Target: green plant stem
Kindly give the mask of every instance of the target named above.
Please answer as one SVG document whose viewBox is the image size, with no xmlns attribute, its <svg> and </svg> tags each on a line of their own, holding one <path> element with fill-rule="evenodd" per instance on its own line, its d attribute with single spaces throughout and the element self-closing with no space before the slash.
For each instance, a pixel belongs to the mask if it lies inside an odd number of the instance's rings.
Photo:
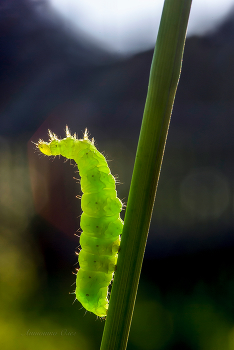
<svg viewBox="0 0 234 350">
<path fill-rule="evenodd" d="M 131 322 L 147 238 L 163 156 L 174 99 L 180 74 L 183 51 L 190 9 L 192 0 L 165 0 L 155 49 L 151 68 L 148 91 L 142 124 L 137 151 L 132 179 L 126 212 L 117 268 L 114 280 L 109 308 L 102 340 L 101 350 L 121 350 L 126 349 Z"/>
</svg>

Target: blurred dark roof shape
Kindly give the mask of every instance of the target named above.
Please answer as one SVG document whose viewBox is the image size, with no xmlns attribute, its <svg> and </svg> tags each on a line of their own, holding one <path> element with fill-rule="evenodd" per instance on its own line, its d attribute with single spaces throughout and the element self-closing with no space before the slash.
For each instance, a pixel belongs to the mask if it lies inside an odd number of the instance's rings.
<svg viewBox="0 0 234 350">
<path fill-rule="evenodd" d="M 75 33 L 64 20 L 51 9 L 47 1 L 19 0 L 2 0 L 0 4 L 0 110 L 2 123 L 1 134 L 13 136 L 26 130 L 33 130 L 46 116 L 54 107 L 70 98 L 75 94 L 80 94 L 86 83 L 96 70 L 117 59 L 99 47 L 84 33 Z"/>
<path fill-rule="evenodd" d="M 98 47 L 88 38 L 73 32 L 66 22 L 53 12 L 46 1 L 18 0 L 2 0 L 0 6 L 0 93 L 1 133 L 7 135 L 16 135 L 24 131 L 33 132 L 48 116 L 53 110 L 69 101 L 73 101 L 77 110 L 77 115 L 81 115 L 77 101 L 81 98 L 89 107 L 90 113 L 86 107 L 86 118 L 96 118 L 100 124 L 112 130 L 124 123 L 128 134 L 128 124 L 138 133 L 146 96 L 149 73 L 153 49 L 127 58 L 114 57 Z M 215 134 L 226 143 L 232 143 L 231 127 L 222 131 L 223 118 L 229 118 L 232 124 L 234 93 L 233 85 L 234 75 L 234 48 L 233 44 L 234 30 L 234 10 L 225 21 L 213 32 L 202 37 L 194 36 L 187 39 L 182 72 L 174 107 L 172 123 L 181 129 L 192 128 L 202 128 L 199 123 L 203 123 L 203 133 L 200 140 L 206 139 L 206 130 L 210 138 L 215 140 Z M 69 120 L 69 110 L 65 117 Z"/>
<path fill-rule="evenodd" d="M 54 58 L 58 55 L 69 63 L 69 62 L 81 65 L 98 64 L 106 63 L 110 55 L 102 49 L 86 34 L 78 31 L 74 32 L 67 22 L 60 17 L 50 6 L 48 0 L 2 0 L 0 6 L 0 19 L 1 61 L 5 58 L 8 66 L 16 60 L 18 64 L 27 64 L 33 60 L 40 61 L 42 58 L 47 61 Z M 1 68 L 3 67 L 1 62 Z"/>
</svg>

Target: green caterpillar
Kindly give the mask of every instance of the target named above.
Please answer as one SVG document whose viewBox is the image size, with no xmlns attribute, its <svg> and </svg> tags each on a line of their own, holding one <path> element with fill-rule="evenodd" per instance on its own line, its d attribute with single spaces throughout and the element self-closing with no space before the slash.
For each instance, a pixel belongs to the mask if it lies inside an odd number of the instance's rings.
<svg viewBox="0 0 234 350">
<path fill-rule="evenodd" d="M 69 159 L 74 159 L 77 164 L 81 178 L 80 183 L 83 194 L 81 201 L 82 214 L 80 224 L 82 231 L 80 239 L 81 250 L 78 257 L 80 268 L 78 271 L 76 279 L 76 297 L 87 310 L 92 312 L 100 317 L 106 317 L 108 308 L 108 287 L 112 280 L 117 261 L 120 239 L 123 227 L 123 222 L 120 217 L 120 213 L 122 209 L 122 202 L 117 197 L 115 183 L 115 179 L 111 174 L 105 157 L 98 151 L 94 145 L 94 140 L 89 140 L 86 129 L 83 139 L 77 139 L 75 133 L 72 137 L 67 126 L 66 128 L 66 138 L 59 140 L 56 135 L 49 132 L 50 139 L 48 143 L 39 139 L 37 146 L 41 152 L 48 156 L 57 155 L 61 155 Z"/>
</svg>

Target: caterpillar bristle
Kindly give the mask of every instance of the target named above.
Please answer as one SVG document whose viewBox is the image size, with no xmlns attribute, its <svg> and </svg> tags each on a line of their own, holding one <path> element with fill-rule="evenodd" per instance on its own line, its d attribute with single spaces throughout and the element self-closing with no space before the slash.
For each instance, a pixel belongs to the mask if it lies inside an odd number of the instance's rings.
<svg viewBox="0 0 234 350">
<path fill-rule="evenodd" d="M 50 141 L 53 141 L 54 140 L 54 136 L 52 132 L 50 132 L 52 131 L 48 129 L 48 133 L 49 135 Z M 39 139 L 39 141 L 40 141 L 40 140 Z"/>
<path fill-rule="evenodd" d="M 30 141 L 35 145 L 38 146 L 38 143 L 32 142 L 34 141 Z"/>
<path fill-rule="evenodd" d="M 124 184 L 120 182 L 119 177 L 118 175 L 113 175 L 113 176 L 115 180 L 116 185 L 122 184 Z"/>
<path fill-rule="evenodd" d="M 127 207 L 127 203 L 125 202 L 120 201 L 122 202 L 122 210 L 126 210 L 125 209 L 123 209 Z"/>
<path fill-rule="evenodd" d="M 83 137 L 84 140 L 89 140 L 88 135 L 88 131 L 86 127 Z"/>
<path fill-rule="evenodd" d="M 66 137 L 71 137 L 71 136 L 68 126 L 66 124 Z"/>
</svg>

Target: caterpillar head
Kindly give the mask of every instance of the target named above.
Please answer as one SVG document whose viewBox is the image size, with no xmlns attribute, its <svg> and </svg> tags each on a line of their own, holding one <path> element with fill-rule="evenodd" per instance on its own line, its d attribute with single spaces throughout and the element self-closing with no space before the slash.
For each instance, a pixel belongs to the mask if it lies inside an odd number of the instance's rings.
<svg viewBox="0 0 234 350">
<path fill-rule="evenodd" d="M 40 139 L 36 145 L 42 153 L 48 156 L 55 155 L 55 156 L 60 154 L 60 149 L 59 144 L 60 140 L 58 139 L 56 135 L 49 130 L 50 142 L 46 142 Z"/>
<path fill-rule="evenodd" d="M 52 155 L 50 147 L 50 143 L 44 142 L 44 141 L 40 139 L 36 145 L 40 151 L 44 154 L 48 156 Z"/>
<path fill-rule="evenodd" d="M 55 155 L 55 156 L 60 154 L 59 140 L 54 140 L 48 143 L 43 141 L 44 140 L 39 140 L 37 144 L 37 146 L 42 153 L 48 156 Z"/>
</svg>

